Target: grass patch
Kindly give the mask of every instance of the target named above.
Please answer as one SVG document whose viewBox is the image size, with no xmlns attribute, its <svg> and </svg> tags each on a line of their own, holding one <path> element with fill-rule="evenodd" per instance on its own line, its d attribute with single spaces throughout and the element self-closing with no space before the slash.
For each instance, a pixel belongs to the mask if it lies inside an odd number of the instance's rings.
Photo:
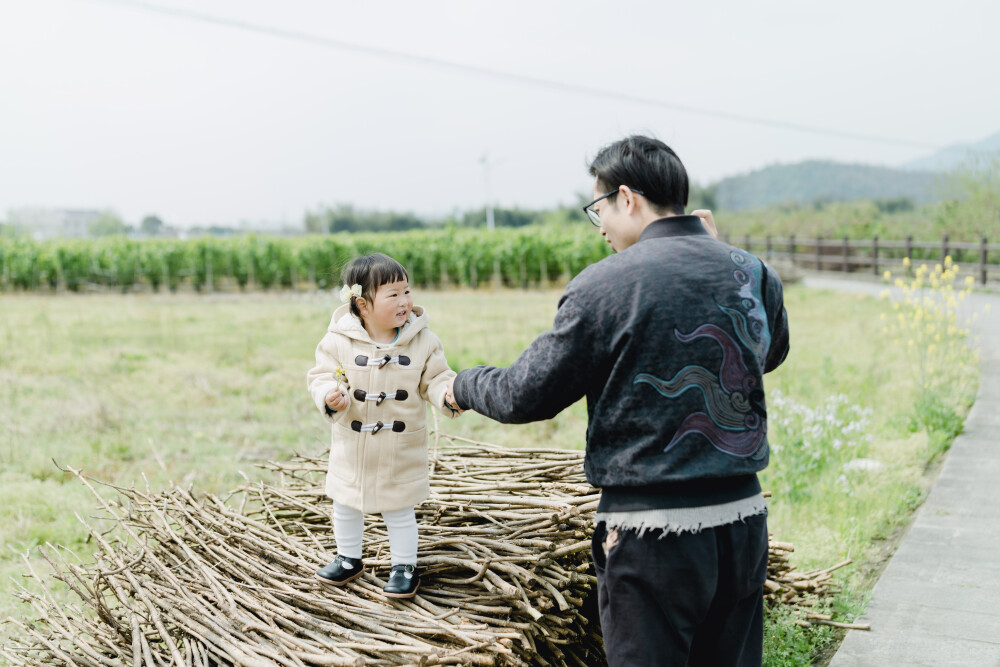
<svg viewBox="0 0 1000 667">
<path fill-rule="evenodd" d="M 0 296 L 0 618 L 28 611 L 11 596 L 11 577 L 26 570 L 18 555 L 43 542 L 59 543 L 86 558 L 85 533 L 73 513 L 87 514 L 95 504 L 88 491 L 52 464 L 82 468 L 92 476 L 121 485 L 193 484 L 202 491 L 222 492 L 266 474 L 254 465 L 263 459 L 323 451 L 329 443 L 329 426 L 319 416 L 306 391 L 305 375 L 337 301 L 332 294 L 246 294 L 242 295 Z M 794 562 L 802 568 L 830 565 L 849 556 L 860 564 L 841 575 L 846 591 L 835 604 L 844 610 L 859 609 L 887 543 L 926 494 L 925 469 L 943 445 L 909 428 L 917 393 L 905 353 L 881 340 L 879 316 L 887 306 L 876 300 L 792 286 L 786 292 L 793 346 L 787 363 L 765 379 L 776 449 L 762 483 L 775 492 L 769 517 L 771 532 L 796 545 Z M 417 290 L 416 302 L 426 307 L 453 368 L 510 363 L 536 335 L 550 327 L 561 291 L 471 290 L 436 292 Z M 580 401 L 549 422 L 502 426 L 470 412 L 444 428 L 459 436 L 515 447 L 525 445 L 583 449 L 587 422 L 585 402 Z M 845 397 L 830 410 L 844 424 L 826 440 L 863 418 L 851 442 L 813 463 L 803 452 L 802 427 L 778 425 L 791 413 L 791 401 L 818 414 L 837 396 Z M 827 628 L 803 630 L 778 613 L 767 618 L 766 659 L 768 665 L 806 664 L 836 637 Z M 975 389 L 973 377 L 954 412 L 963 419 Z M 878 462 L 845 471 L 844 466 L 859 458 Z M 30 556 L 39 572 L 47 571 L 45 564 Z M 776 406 L 777 395 L 790 403 Z"/>
</svg>

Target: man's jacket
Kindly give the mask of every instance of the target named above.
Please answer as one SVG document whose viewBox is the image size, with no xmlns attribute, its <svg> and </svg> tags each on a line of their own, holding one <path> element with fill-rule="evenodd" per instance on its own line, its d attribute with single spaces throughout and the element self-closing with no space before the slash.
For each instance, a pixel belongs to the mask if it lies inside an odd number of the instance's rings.
<svg viewBox="0 0 1000 667">
<path fill-rule="evenodd" d="M 548 419 L 586 395 L 589 415 L 585 467 L 588 482 L 602 489 L 602 511 L 710 505 L 747 497 L 761 490 L 755 474 L 768 464 L 767 416 L 762 376 L 782 363 L 788 353 L 788 330 L 781 283 L 775 271 L 749 253 L 712 238 L 696 216 L 675 216 L 654 221 L 644 230 L 636 244 L 585 269 L 571 281 L 559 305 L 552 330 L 539 336 L 509 368 L 479 366 L 459 373 L 454 384 L 457 404 L 508 424 Z"/>
</svg>

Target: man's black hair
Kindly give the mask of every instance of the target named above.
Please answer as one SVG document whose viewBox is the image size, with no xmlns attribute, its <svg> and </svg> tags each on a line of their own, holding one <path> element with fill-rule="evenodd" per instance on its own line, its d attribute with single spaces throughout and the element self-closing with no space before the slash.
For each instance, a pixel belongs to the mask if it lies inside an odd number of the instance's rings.
<svg viewBox="0 0 1000 667">
<path fill-rule="evenodd" d="M 662 141 L 639 135 L 633 135 L 610 144 L 601 149 L 591 163 L 589 169 L 590 174 L 596 177 L 603 192 L 612 191 L 622 185 L 642 191 L 645 198 L 659 210 L 679 215 L 684 214 L 689 192 L 689 183 L 686 171 L 681 161 L 674 151 Z"/>
</svg>

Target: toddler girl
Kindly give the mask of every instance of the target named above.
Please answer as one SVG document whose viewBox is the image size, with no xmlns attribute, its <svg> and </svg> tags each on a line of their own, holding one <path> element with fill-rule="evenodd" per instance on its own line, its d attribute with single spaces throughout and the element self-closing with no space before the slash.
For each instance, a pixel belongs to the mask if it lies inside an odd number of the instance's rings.
<svg viewBox="0 0 1000 667">
<path fill-rule="evenodd" d="M 363 574 L 362 549 L 363 513 L 382 513 L 388 531 L 392 569 L 384 592 L 388 597 L 413 598 L 420 583 L 416 568 L 418 535 L 414 506 L 429 496 L 425 399 L 449 417 L 459 414 L 444 402 L 448 381 L 455 376 L 445 358 L 441 341 L 428 327 L 428 317 L 422 307 L 413 305 L 406 269 L 395 260 L 381 253 L 356 258 L 343 270 L 342 300 L 348 302 L 334 312 L 329 329 L 316 348 L 316 366 L 307 373 L 308 388 L 319 410 L 332 424 L 332 439 L 325 491 L 333 501 L 333 523 L 337 552 L 335 560 L 316 573 L 322 581 L 339 587 Z"/>
</svg>

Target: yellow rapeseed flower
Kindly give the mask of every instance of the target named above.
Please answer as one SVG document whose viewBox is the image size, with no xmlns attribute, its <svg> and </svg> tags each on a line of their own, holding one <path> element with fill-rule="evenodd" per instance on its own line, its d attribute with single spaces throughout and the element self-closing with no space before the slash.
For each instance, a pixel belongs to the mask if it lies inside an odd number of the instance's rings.
<svg viewBox="0 0 1000 667">
<path fill-rule="evenodd" d="M 909 257 L 904 257 L 903 260 L 903 265 L 908 268 L 910 267 L 911 263 L 911 261 Z"/>
<path fill-rule="evenodd" d="M 885 270 L 883 274 L 883 278 L 886 282 L 890 280 L 892 276 L 891 271 L 887 270 Z"/>
<path fill-rule="evenodd" d="M 965 277 L 965 281 L 964 281 L 966 286 L 971 287 L 974 285 L 975 281 L 974 277 L 970 275 Z"/>
</svg>

